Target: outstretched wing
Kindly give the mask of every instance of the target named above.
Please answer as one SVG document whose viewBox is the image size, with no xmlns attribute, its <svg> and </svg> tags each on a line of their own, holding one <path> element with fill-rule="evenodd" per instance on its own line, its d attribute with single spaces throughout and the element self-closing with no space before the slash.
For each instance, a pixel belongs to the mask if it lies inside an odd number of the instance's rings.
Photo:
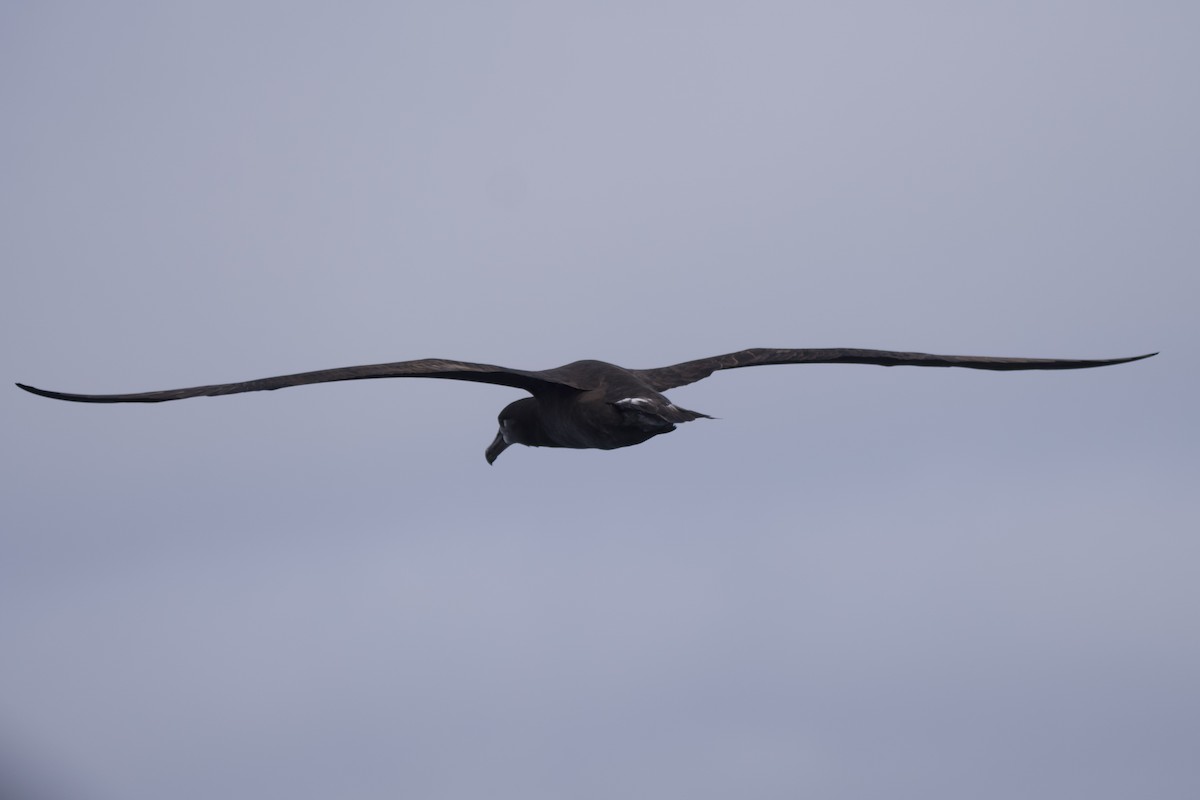
<svg viewBox="0 0 1200 800">
<path fill-rule="evenodd" d="M 862 349 L 788 349 L 755 348 L 706 358 L 655 369 L 631 370 L 659 392 L 693 383 L 709 376 L 716 370 L 775 364 L 820 363 L 848 363 L 896 366 L 956 367 L 995 370 L 1044 370 L 1089 368 L 1124 363 L 1150 357 L 1156 353 L 1125 358 L 1094 360 L 1071 360 L 942 355 Z"/>
<path fill-rule="evenodd" d="M 74 394 L 45 390 L 18 383 L 20 388 L 38 395 L 68 401 L 96 403 L 114 403 L 131 402 L 152 403 L 203 396 L 214 396 L 276 389 L 317 383 L 380 378 L 437 378 L 497 384 L 522 389 L 532 393 L 564 385 L 537 373 L 491 365 L 438 359 L 424 359 L 391 363 L 346 367 L 272 377 L 244 382 L 208 385 L 170 390 L 125 394 Z"/>
</svg>

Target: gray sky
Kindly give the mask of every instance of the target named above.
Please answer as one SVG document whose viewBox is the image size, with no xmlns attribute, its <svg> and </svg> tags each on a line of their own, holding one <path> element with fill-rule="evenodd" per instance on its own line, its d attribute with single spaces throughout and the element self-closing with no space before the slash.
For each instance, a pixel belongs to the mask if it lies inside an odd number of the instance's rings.
<svg viewBox="0 0 1200 800">
<path fill-rule="evenodd" d="M 541 369 L 588 356 L 644 368 L 754 346 L 839 346 L 1036 357 L 1117 357 L 1162 349 L 1158 359 L 1099 371 L 1012 374 L 829 365 L 738 370 L 671 393 L 680 403 L 717 417 L 621 452 L 510 449 L 493 468 L 482 457 L 512 389 L 437 381 L 370 381 L 150 406 L 78 406 L 0 390 L 0 772 L 32 794 L 105 800 L 351 798 L 1176 798 L 1200 796 L 1200 592 L 1197 588 L 1200 190 L 1200 10 L 1192 3 L 478 3 L 239 3 L 7 3 L 0 12 L 1 375 L 65 392 L 141 391 L 404 358 L 447 357 Z"/>
</svg>

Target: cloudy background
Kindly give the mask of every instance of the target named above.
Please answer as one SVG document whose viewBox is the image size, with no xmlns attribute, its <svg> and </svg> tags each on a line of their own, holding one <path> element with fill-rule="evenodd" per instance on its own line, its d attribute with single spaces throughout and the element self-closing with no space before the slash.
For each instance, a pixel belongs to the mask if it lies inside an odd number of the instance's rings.
<svg viewBox="0 0 1200 800">
<path fill-rule="evenodd" d="M 588 356 L 645 368 L 753 346 L 843 346 L 1034 357 L 1113 357 L 1163 350 L 1148 362 L 1085 372 L 1016 374 L 825 365 L 735 371 L 671 393 L 678 402 L 716 416 L 623 452 L 511 449 L 491 468 L 482 457 L 512 389 L 437 381 L 372 381 L 152 406 L 83 406 L 0 390 L 0 775 L 7 797 L 197 800 L 255 798 L 1179 798 L 1200 796 L 1200 435 L 1196 424 L 1200 239 L 1200 9 L 1162 2 L 914 3 L 5 3 L 0 10 L 0 368 L 0 377 L 64 391 L 142 391 L 362 363 L 440 356 L 541 369 Z"/>
</svg>

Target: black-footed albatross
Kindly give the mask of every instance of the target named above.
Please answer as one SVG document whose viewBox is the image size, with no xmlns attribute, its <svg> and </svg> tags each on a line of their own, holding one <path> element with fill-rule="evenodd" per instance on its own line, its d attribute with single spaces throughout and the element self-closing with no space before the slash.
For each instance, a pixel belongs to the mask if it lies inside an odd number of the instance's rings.
<svg viewBox="0 0 1200 800">
<path fill-rule="evenodd" d="M 1077 360 L 958 356 L 860 349 L 783 349 L 755 348 L 654 369 L 627 369 L 601 361 L 585 360 L 538 372 L 452 360 L 428 359 L 330 369 L 241 382 L 129 394 L 71 394 L 40 389 L 18 383 L 18 387 L 38 395 L 68 401 L 96 403 L 155 402 L 285 388 L 300 385 L 360 379 L 418 377 L 482 382 L 522 389 L 533 395 L 511 403 L 499 413 L 499 432 L 484 453 L 489 465 L 511 444 L 541 447 L 613 449 L 639 444 L 657 435 L 675 430 L 676 424 L 710 416 L 673 405 L 661 392 L 702 380 L 717 370 L 776 364 L 813 363 L 849 363 L 894 366 L 956 367 L 993 370 L 1050 370 L 1100 367 L 1145 359 L 1157 353 L 1117 359 Z"/>
</svg>

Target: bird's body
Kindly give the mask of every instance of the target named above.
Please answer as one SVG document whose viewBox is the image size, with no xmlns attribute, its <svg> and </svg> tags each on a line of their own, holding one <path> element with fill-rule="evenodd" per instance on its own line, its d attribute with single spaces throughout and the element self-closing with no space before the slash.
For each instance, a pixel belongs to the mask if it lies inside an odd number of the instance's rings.
<svg viewBox="0 0 1200 800">
<path fill-rule="evenodd" d="M 508 444 L 583 449 L 615 449 L 639 444 L 657 435 L 675 430 L 676 424 L 708 416 L 677 407 L 634 372 L 602 361 L 589 360 L 576 362 L 545 372 L 554 374 L 571 386 L 553 387 L 534 392 L 534 396 L 513 402 L 500 415 L 500 432 L 487 453 L 490 463 Z"/>
<path fill-rule="evenodd" d="M 1139 360 L 1155 354 L 1116 359 L 1076 360 L 956 356 L 860 349 L 778 349 L 756 348 L 655 369 L 635 370 L 596 360 L 578 361 L 549 370 L 531 371 L 460 361 L 429 359 L 341 368 L 273 377 L 253 381 L 130 394 L 68 394 L 16 384 L 28 392 L 57 399 L 87 403 L 154 402 L 275 389 L 315 383 L 378 378 L 423 377 L 491 383 L 526 390 L 531 396 L 511 403 L 499 415 L 500 431 L 485 453 L 490 464 L 509 445 L 584 449 L 614 449 L 639 444 L 657 435 L 674 430 L 677 424 L 709 416 L 676 406 L 660 392 L 699 381 L 717 370 L 773 364 L 830 363 L 956 367 L 992 370 L 1056 370 L 1098 367 Z"/>
</svg>

